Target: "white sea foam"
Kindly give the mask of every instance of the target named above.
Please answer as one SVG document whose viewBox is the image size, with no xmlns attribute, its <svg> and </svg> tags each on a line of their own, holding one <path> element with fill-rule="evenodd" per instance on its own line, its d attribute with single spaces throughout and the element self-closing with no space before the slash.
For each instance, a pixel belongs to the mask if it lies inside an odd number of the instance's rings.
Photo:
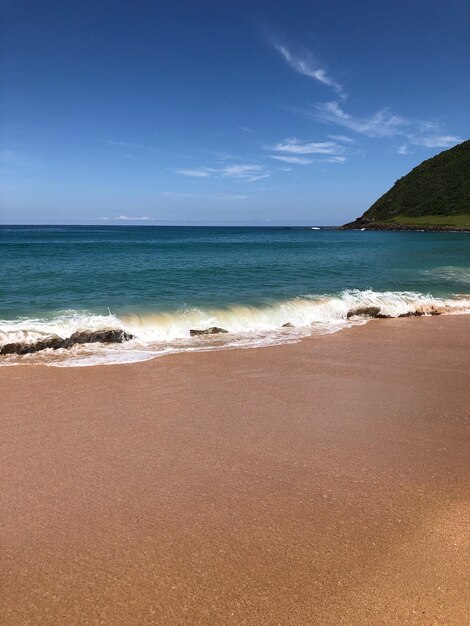
<svg viewBox="0 0 470 626">
<path fill-rule="evenodd" d="M 10 355 L 0 356 L 0 364 L 41 363 L 58 366 L 80 366 L 124 363 L 147 360 L 170 353 L 185 351 L 259 347 L 297 341 L 308 335 L 335 332 L 356 323 L 364 323 L 365 319 L 349 318 L 347 313 L 362 307 L 377 307 L 382 315 L 397 317 L 426 306 L 445 307 L 451 312 L 470 313 L 470 295 L 446 300 L 412 292 L 385 292 L 349 290 L 338 296 L 304 296 L 260 307 L 236 305 L 217 309 L 186 309 L 168 313 L 161 312 L 122 316 L 65 312 L 51 319 L 24 319 L 0 321 L 0 347 L 10 343 L 33 343 L 55 334 L 64 339 L 79 331 L 97 331 L 105 328 L 120 329 L 133 335 L 134 339 L 121 344 L 85 344 L 66 349 L 53 350 L 49 349 L 22 356 Z M 224 328 L 228 334 L 190 337 L 190 329 L 205 329 L 213 326 Z"/>
<path fill-rule="evenodd" d="M 85 330 L 94 331 L 106 328 L 122 328 L 122 322 L 119 318 L 111 314 L 105 316 L 88 313 L 80 313 L 72 311 L 65 311 L 51 319 L 43 318 L 21 318 L 14 320 L 0 320 L 0 347 L 8 343 L 31 343 L 55 335 L 64 339 L 76 332 Z"/>
</svg>

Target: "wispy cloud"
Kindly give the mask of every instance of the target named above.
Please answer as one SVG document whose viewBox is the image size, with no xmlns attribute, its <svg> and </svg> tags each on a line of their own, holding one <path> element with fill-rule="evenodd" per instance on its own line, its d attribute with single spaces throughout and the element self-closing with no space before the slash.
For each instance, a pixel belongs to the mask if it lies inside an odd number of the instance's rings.
<svg viewBox="0 0 470 626">
<path fill-rule="evenodd" d="M 334 154 L 343 153 L 346 149 L 344 147 L 335 142 L 330 141 L 326 142 L 312 142 L 300 140 L 294 137 L 285 139 L 279 143 L 272 146 L 266 146 L 265 149 L 268 150 L 296 154 Z"/>
<path fill-rule="evenodd" d="M 333 156 L 326 159 L 326 162 L 333 163 L 344 163 L 347 159 L 346 157 L 342 156 Z"/>
<path fill-rule="evenodd" d="M 412 154 L 407 145 L 429 148 L 449 148 L 463 141 L 461 137 L 445 133 L 438 122 L 408 117 L 397 113 L 387 106 L 369 115 L 356 115 L 344 110 L 343 106 L 346 96 L 342 85 L 330 75 L 328 71 L 315 58 L 309 50 L 300 50 L 284 44 L 270 36 L 270 43 L 291 68 L 296 72 L 312 79 L 328 87 L 338 95 L 333 101 L 317 103 L 313 108 L 313 116 L 319 121 L 336 126 L 340 130 L 346 130 L 375 139 L 398 138 L 406 141 L 397 150 L 398 154 Z M 311 143 L 294 140 L 286 140 L 282 143 L 264 149 L 294 154 L 332 154 L 337 157 L 340 152 L 335 146 L 342 146 L 354 143 L 355 139 L 345 134 L 338 133 L 327 135 L 332 142 Z M 301 112 L 312 115 L 312 110 Z M 334 162 L 342 162 L 338 158 Z M 279 156 L 278 160 L 285 160 Z"/>
<path fill-rule="evenodd" d="M 404 144 L 400 146 L 399 147 L 397 150 L 397 154 L 404 155 L 408 155 L 412 154 L 409 150 L 407 144 Z"/>
<path fill-rule="evenodd" d="M 404 134 L 410 127 L 410 121 L 386 109 L 379 111 L 369 118 L 356 118 L 344 111 L 336 101 L 320 103 L 315 105 L 315 117 L 321 121 L 339 125 L 354 131 L 354 132 L 377 138 L 400 135 Z"/>
<path fill-rule="evenodd" d="M 317 103 L 314 108 L 314 117 L 320 121 L 340 126 L 372 138 L 405 137 L 410 143 L 430 148 L 450 147 L 462 141 L 461 137 L 450 135 L 442 135 L 438 134 L 439 125 L 433 122 L 408 118 L 395 113 L 387 108 L 378 111 L 371 116 L 363 118 L 353 116 L 342 109 L 338 102 L 332 101 L 331 102 Z"/>
<path fill-rule="evenodd" d="M 260 180 L 261 179 L 266 178 L 270 175 L 265 172 L 263 167 L 260 165 L 240 164 L 235 165 L 231 165 L 224 167 L 221 171 L 221 175 L 228 177 L 246 179 L 252 181 Z"/>
<path fill-rule="evenodd" d="M 196 178 L 205 177 L 210 177 L 215 170 L 209 168 L 201 167 L 196 168 L 179 168 L 171 170 L 178 174 L 191 177 L 198 177 Z"/>
<path fill-rule="evenodd" d="M 209 177 L 213 176 L 218 177 L 223 177 L 246 180 L 252 182 L 269 177 L 270 175 L 263 166 L 256 164 L 233 164 L 218 168 L 204 167 L 176 169 L 172 170 L 176 173 L 184 176 L 197 177 Z"/>
<path fill-rule="evenodd" d="M 449 135 L 435 135 L 423 136 L 417 135 L 412 138 L 412 142 L 416 145 L 423 146 L 428 148 L 443 147 L 447 147 L 449 148 L 463 141 L 463 139 L 457 136 Z"/>
<path fill-rule="evenodd" d="M 355 143 L 355 139 L 352 138 L 345 135 L 328 135 L 329 138 L 339 142 L 348 143 Z"/>
<path fill-rule="evenodd" d="M 329 76 L 326 70 L 315 63 L 310 53 L 308 53 L 301 55 L 294 53 L 284 45 L 274 45 L 275 48 L 282 56 L 285 59 L 292 69 L 301 74 L 309 77 L 327 86 L 343 98 L 345 97 L 343 88 L 339 83 Z"/>
<path fill-rule="evenodd" d="M 264 146 L 265 150 L 277 152 L 282 154 L 272 154 L 267 157 L 269 158 L 295 165 L 307 165 L 315 162 L 332 163 L 339 163 L 347 160 L 345 156 L 340 156 L 346 151 L 345 147 L 336 142 L 330 141 L 316 142 L 300 140 L 294 137 L 285 139 L 274 145 Z M 317 157 L 329 156 L 327 158 L 317 158 Z M 310 158 L 314 155 L 316 158 Z"/>
<path fill-rule="evenodd" d="M 269 155 L 269 158 L 293 164 L 305 165 L 313 163 L 312 162 L 312 160 L 304 157 L 289 156 Z"/>
</svg>

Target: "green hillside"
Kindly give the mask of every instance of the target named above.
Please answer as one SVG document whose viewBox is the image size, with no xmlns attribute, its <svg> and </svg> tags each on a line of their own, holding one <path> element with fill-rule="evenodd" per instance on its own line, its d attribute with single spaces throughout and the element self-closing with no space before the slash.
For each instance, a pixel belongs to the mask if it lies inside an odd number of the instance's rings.
<svg viewBox="0 0 470 626">
<path fill-rule="evenodd" d="M 366 226 L 372 228 L 381 224 L 391 227 L 401 225 L 413 228 L 423 226 L 440 228 L 451 227 L 470 229 L 470 139 L 423 162 L 408 174 L 396 181 L 393 187 L 374 203 L 357 221 L 346 227 Z"/>
</svg>

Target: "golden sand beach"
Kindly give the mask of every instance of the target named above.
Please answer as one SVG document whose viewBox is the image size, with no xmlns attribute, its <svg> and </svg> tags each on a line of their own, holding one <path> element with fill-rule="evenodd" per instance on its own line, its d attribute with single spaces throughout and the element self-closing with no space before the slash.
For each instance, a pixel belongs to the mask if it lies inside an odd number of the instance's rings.
<svg viewBox="0 0 470 626">
<path fill-rule="evenodd" d="M 258 349 L 179 354 L 132 365 L 73 368 L 22 366 L 0 368 L 1 577 L 0 622 L 5 625 L 141 625 L 145 624 L 284 625 L 462 625 L 470 623 L 470 505 L 470 315 L 379 320 L 332 335 L 306 339 L 297 344 Z"/>
</svg>

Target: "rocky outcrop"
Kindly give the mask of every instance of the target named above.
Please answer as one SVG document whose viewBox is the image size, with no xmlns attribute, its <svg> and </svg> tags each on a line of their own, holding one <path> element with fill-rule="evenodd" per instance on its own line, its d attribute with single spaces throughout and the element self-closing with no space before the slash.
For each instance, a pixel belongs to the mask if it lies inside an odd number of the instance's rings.
<svg viewBox="0 0 470 626">
<path fill-rule="evenodd" d="M 347 318 L 356 317 L 356 316 L 363 317 L 367 317 L 376 318 L 382 316 L 380 312 L 380 308 L 375 306 L 362 306 L 364 307 L 359 307 L 355 309 L 350 310 L 347 314 Z"/>
<path fill-rule="evenodd" d="M 413 311 L 401 314 L 397 317 L 408 317 L 429 315 L 433 316 L 451 313 L 456 311 L 456 309 L 452 307 L 448 306 L 439 306 L 430 304 L 428 305 L 423 305 L 418 307 Z"/>
<path fill-rule="evenodd" d="M 411 311 L 400 314 L 396 317 L 400 318 L 413 317 L 428 315 L 434 316 L 448 313 L 455 312 L 455 308 L 448 306 L 439 306 L 432 304 L 427 305 L 422 305 Z M 382 319 L 389 319 L 395 317 L 391 315 L 382 313 L 380 308 L 375 306 L 364 306 L 348 311 L 347 316 L 348 319 L 355 317 L 364 317 Z"/>
<path fill-rule="evenodd" d="M 294 328 L 294 325 L 292 323 L 288 322 L 282 325 L 283 328 Z"/>
<path fill-rule="evenodd" d="M 22 355 L 37 352 L 48 348 L 53 349 L 59 349 L 62 345 L 64 341 L 61 337 L 47 337 L 45 339 L 30 343 L 20 342 L 15 342 L 3 345 L 0 349 L 0 355 L 4 355 L 15 354 Z"/>
<path fill-rule="evenodd" d="M 380 312 L 380 307 L 376 306 L 362 306 L 355 309 L 350 310 L 352 311 L 348 311 L 347 318 L 356 317 L 375 317 L 378 319 L 388 319 L 394 315 L 389 315 Z"/>
<path fill-rule="evenodd" d="M 361 230 L 384 231 L 398 231 L 443 232 L 453 232 L 457 231 L 462 232 L 469 232 L 468 230 L 462 227 L 452 226 L 437 226 L 413 224 L 402 224 L 391 222 L 386 222 L 374 221 L 366 218 L 360 217 L 353 222 L 337 227 L 338 230 Z"/>
<path fill-rule="evenodd" d="M 121 343 L 133 339 L 133 335 L 120 329 L 103 329 L 95 331 L 77 331 L 67 338 L 63 338 L 58 336 L 49 336 L 35 342 L 17 342 L 6 344 L 0 348 L 0 355 L 16 354 L 21 355 L 33 353 L 48 349 L 56 350 L 71 347 L 78 344 L 97 343 Z"/>
<path fill-rule="evenodd" d="M 190 329 L 190 336 L 212 335 L 215 334 L 227 333 L 230 332 L 225 329 L 218 327 L 208 327 L 210 328 L 200 330 L 198 329 Z"/>
<path fill-rule="evenodd" d="M 437 306 L 432 304 L 430 305 L 423 305 L 419 307 L 412 313 L 416 316 L 431 315 L 439 315 L 449 313 L 456 310 L 456 309 L 449 306 Z"/>
<path fill-rule="evenodd" d="M 70 345 L 90 343 L 122 343 L 131 340 L 135 336 L 120 329 L 102 329 L 104 330 L 92 331 L 79 331 L 71 335 L 67 341 L 71 341 Z M 69 345 L 64 347 L 70 347 Z"/>
</svg>

